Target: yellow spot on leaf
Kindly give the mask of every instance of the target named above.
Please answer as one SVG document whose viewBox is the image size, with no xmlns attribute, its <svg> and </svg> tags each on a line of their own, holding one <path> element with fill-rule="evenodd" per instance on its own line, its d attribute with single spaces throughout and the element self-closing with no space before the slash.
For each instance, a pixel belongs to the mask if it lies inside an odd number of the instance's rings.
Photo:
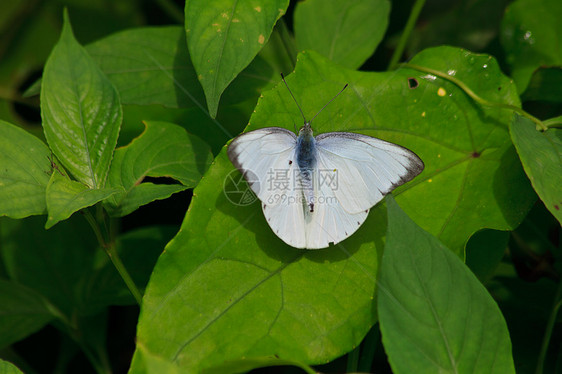
<svg viewBox="0 0 562 374">
<path fill-rule="evenodd" d="M 421 116 L 424 117 L 426 116 L 426 112 L 424 112 L 426 111 L 422 112 Z"/>
<path fill-rule="evenodd" d="M 440 87 L 437 92 L 438 96 L 441 96 L 442 97 L 446 95 L 446 90 L 444 88 Z"/>
<path fill-rule="evenodd" d="M 432 179 L 428 179 L 428 183 L 431 183 L 432 181 Z"/>
<path fill-rule="evenodd" d="M 222 17 L 227 19 L 228 18 L 228 14 L 226 13 L 222 13 L 221 15 Z"/>
<path fill-rule="evenodd" d="M 259 44 L 264 44 L 265 39 L 264 35 L 260 34 L 258 38 L 258 40 Z"/>
<path fill-rule="evenodd" d="M 234 23 L 238 23 L 241 21 L 239 19 L 235 18 L 231 21 Z"/>
<path fill-rule="evenodd" d="M 257 12 L 261 12 L 261 8 L 262 7 L 258 6 L 254 8 Z"/>
</svg>

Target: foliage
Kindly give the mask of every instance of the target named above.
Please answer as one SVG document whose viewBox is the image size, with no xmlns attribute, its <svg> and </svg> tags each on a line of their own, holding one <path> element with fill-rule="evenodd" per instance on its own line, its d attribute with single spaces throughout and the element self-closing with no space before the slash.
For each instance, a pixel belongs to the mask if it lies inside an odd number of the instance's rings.
<svg viewBox="0 0 562 374">
<path fill-rule="evenodd" d="M 554 349 L 559 343 L 558 311 L 562 293 L 559 270 L 562 197 L 562 115 L 559 0 L 454 2 L 440 10 L 441 2 L 412 1 L 408 10 L 386 0 L 259 1 L 203 0 L 142 2 L 97 0 L 93 2 L 65 1 L 7 2 L 0 4 L 0 85 L 0 274 L 0 372 L 84 371 L 145 373 L 176 372 L 238 373 L 277 365 L 280 372 L 293 372 L 292 365 L 306 372 L 550 372 L 561 363 Z M 414 150 L 426 164 L 423 173 L 372 209 L 364 225 L 348 239 L 325 250 L 307 251 L 287 247 L 268 227 L 258 203 L 225 153 L 228 141 L 241 132 L 274 125 L 293 130 L 303 119 L 279 75 L 281 71 L 307 118 L 314 116 L 346 83 L 349 87 L 314 120 L 314 132 L 350 131 L 382 138 Z M 42 356 L 33 348 L 54 339 L 61 342 L 58 348 Z"/>
</svg>

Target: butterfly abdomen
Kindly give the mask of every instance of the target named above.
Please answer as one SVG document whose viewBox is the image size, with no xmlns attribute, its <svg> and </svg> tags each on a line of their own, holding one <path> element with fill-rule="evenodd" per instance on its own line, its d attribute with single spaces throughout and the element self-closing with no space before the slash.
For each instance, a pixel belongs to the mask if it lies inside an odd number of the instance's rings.
<svg viewBox="0 0 562 374">
<path fill-rule="evenodd" d="M 313 184 L 314 170 L 316 166 L 316 147 L 315 140 L 311 132 L 309 133 L 305 132 L 300 134 L 297 139 L 296 152 L 296 159 L 299 170 L 299 175 L 297 179 L 298 185 L 302 190 L 309 212 L 314 212 L 314 189 Z"/>
</svg>

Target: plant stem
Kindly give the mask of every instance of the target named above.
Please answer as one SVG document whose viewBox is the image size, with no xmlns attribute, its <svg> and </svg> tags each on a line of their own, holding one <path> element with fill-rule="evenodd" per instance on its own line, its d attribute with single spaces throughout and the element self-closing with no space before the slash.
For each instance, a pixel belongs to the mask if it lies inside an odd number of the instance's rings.
<svg viewBox="0 0 562 374">
<path fill-rule="evenodd" d="M 556 117 L 543 121 L 543 124 L 548 128 L 562 127 L 562 116 L 557 116 L 559 117 Z"/>
<path fill-rule="evenodd" d="M 106 253 L 119 273 L 125 283 L 139 306 L 142 301 L 142 296 L 140 292 L 126 269 L 121 260 L 117 252 L 114 240 L 106 241 L 103 236 L 98 223 L 88 209 L 84 209 L 83 212 L 86 219 L 94 231 L 99 244 Z"/>
<path fill-rule="evenodd" d="M 553 303 L 553 305 L 547 324 L 546 330 L 543 339 L 535 373 L 536 374 L 542 374 L 544 369 L 544 363 L 547 353 L 553 328 L 556 321 L 556 317 L 562 303 L 559 298 L 562 296 L 562 278 L 559 282 L 558 286 Z"/>
<path fill-rule="evenodd" d="M 401 67 L 409 68 L 429 73 L 433 75 L 438 76 L 453 83 L 463 90 L 468 95 L 475 101 L 484 106 L 503 108 L 512 110 L 520 115 L 529 119 L 537 125 L 537 128 L 543 131 L 547 130 L 547 128 L 542 121 L 516 106 L 509 104 L 489 101 L 479 96 L 470 89 L 465 83 L 458 79 L 443 72 L 422 66 L 408 63 L 402 63 Z"/>
<path fill-rule="evenodd" d="M 387 70 L 394 70 L 397 66 L 400 59 L 404 51 L 407 42 L 414 28 L 420 13 L 425 3 L 425 0 L 417 0 L 412 8 L 412 9 L 406 24 L 399 41 L 389 63 Z"/>
<path fill-rule="evenodd" d="M 122 262 L 117 252 L 116 247 L 113 241 L 108 245 L 104 249 L 111 260 L 132 294 L 134 297 L 138 305 L 140 306 L 142 301 L 142 296 L 136 285 L 129 274 Z"/>
</svg>

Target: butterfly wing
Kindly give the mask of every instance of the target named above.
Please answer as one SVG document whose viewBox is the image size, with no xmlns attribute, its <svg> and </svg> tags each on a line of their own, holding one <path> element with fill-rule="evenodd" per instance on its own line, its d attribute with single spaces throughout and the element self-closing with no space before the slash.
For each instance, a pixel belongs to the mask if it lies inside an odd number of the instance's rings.
<svg viewBox="0 0 562 374">
<path fill-rule="evenodd" d="M 424 164 L 416 154 L 406 148 L 375 138 L 361 134 L 341 132 L 319 134 L 316 138 L 317 151 L 317 162 L 320 174 L 320 183 L 330 183 L 330 187 L 341 206 L 347 213 L 356 214 L 370 208 L 380 201 L 384 196 L 395 188 L 411 180 L 423 170 Z"/>
<path fill-rule="evenodd" d="M 252 190 L 262 202 L 269 204 L 276 204 L 280 202 L 277 196 L 290 181 L 282 178 L 296 165 L 295 155 L 296 143 L 296 135 L 288 130 L 276 127 L 269 127 L 248 132 L 240 135 L 233 140 L 228 147 L 227 153 L 232 163 L 245 177 Z"/>
<path fill-rule="evenodd" d="M 246 178 L 252 190 L 260 199 L 263 212 L 267 222 L 276 235 L 289 245 L 298 248 L 306 247 L 304 215 L 302 203 L 302 191 L 296 187 L 297 182 L 295 177 L 299 172 L 296 160 L 296 138 L 295 134 L 285 129 L 273 127 L 256 130 L 240 135 L 231 142 L 228 148 L 228 156 L 232 162 Z"/>
<path fill-rule="evenodd" d="M 320 183 L 319 175 L 315 175 L 315 199 L 314 212 L 311 213 L 308 209 L 304 210 L 306 249 L 318 249 L 328 247 L 330 243 L 338 243 L 350 236 L 361 226 L 368 216 L 368 209 L 353 214 L 345 211 L 335 194 L 329 183 Z M 321 172 L 317 168 L 316 173 Z"/>
<path fill-rule="evenodd" d="M 283 199 L 277 204 L 269 205 L 262 202 L 262 209 L 267 222 L 278 237 L 288 244 L 296 248 L 317 249 L 328 247 L 330 243 L 338 243 L 354 233 L 367 218 L 368 209 L 355 214 L 351 214 L 345 211 L 336 198 L 333 191 L 328 184 L 315 186 L 314 193 L 314 212 L 309 211 L 303 192 L 297 188 L 287 191 L 283 195 Z M 299 171 L 296 165 L 291 172 L 292 177 L 298 175 Z"/>
</svg>

